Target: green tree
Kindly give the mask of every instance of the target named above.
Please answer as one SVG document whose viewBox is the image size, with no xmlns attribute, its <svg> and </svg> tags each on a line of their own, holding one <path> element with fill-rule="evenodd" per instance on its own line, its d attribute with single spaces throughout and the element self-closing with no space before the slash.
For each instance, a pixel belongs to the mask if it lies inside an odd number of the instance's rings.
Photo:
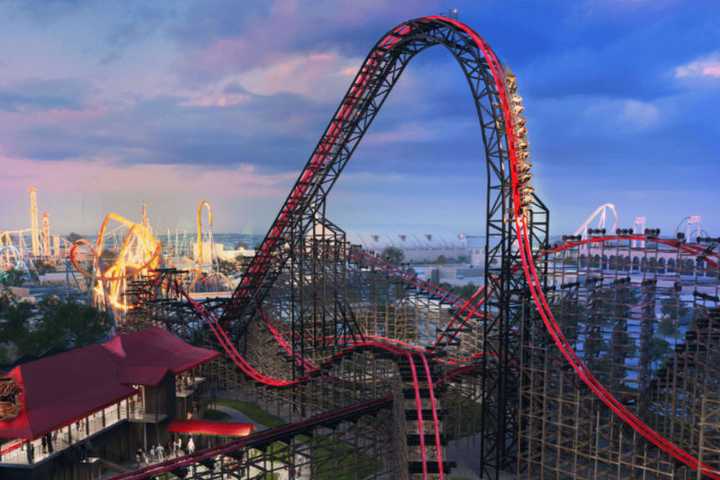
<svg viewBox="0 0 720 480">
<path fill-rule="evenodd" d="M 55 265 L 50 262 L 45 261 L 41 260 L 36 260 L 34 264 L 35 269 L 38 275 L 43 275 L 47 273 L 56 271 Z"/>
<path fill-rule="evenodd" d="M 99 342 L 108 336 L 111 326 L 111 321 L 108 315 L 90 306 L 70 301 L 63 301 L 55 297 L 49 297 L 34 305 L 27 302 L 18 302 L 9 295 L 0 297 L 0 338 L 16 347 L 18 357 L 27 356 L 40 356 L 54 349 L 62 350 L 79 347 Z"/>
<path fill-rule="evenodd" d="M 109 315 L 91 306 L 71 301 L 63 301 L 55 297 L 48 297 L 38 304 L 39 316 L 36 332 L 36 344 L 39 349 L 62 348 L 73 348 L 98 342 L 106 338 L 112 325 Z"/>
<path fill-rule="evenodd" d="M 17 287 L 22 286 L 26 278 L 26 275 L 23 271 L 16 268 L 14 268 L 4 272 L 0 272 L 0 284 L 9 287 Z"/>
<path fill-rule="evenodd" d="M 665 316 L 660 320 L 658 327 L 658 331 L 661 335 L 668 336 L 672 336 L 679 337 L 679 331 L 676 325 L 676 320 L 669 315 Z"/>
<path fill-rule="evenodd" d="M 223 274 L 230 276 L 238 272 L 239 268 L 238 264 L 233 261 L 229 261 L 221 259 L 218 259 L 218 271 Z"/>
<path fill-rule="evenodd" d="M 457 294 L 463 298 L 470 299 L 477 290 L 478 286 L 473 283 L 469 283 L 460 287 L 455 288 Z"/>
<path fill-rule="evenodd" d="M 390 263 L 395 264 L 393 265 L 398 265 L 402 263 L 404 259 L 404 252 L 400 249 L 393 246 L 389 246 L 384 249 L 382 253 L 382 257 Z"/>
</svg>

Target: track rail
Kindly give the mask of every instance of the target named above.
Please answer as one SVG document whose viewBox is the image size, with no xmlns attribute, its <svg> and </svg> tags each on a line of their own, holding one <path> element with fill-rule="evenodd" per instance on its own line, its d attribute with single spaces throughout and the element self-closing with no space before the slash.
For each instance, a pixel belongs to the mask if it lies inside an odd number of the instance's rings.
<svg viewBox="0 0 720 480">
<path fill-rule="evenodd" d="M 518 156 L 515 133 L 512 128 L 513 117 L 510 111 L 510 104 L 505 90 L 500 83 L 504 77 L 504 71 L 494 53 L 477 34 L 467 26 L 453 19 L 447 21 L 468 32 L 480 48 L 487 53 L 501 99 L 503 112 L 508 130 L 508 149 L 511 171 L 514 223 L 524 276 L 528 284 L 535 307 L 557 347 L 579 377 L 602 402 L 644 438 L 675 459 L 713 479 L 720 479 L 720 472 L 704 464 L 673 442 L 665 438 L 646 424 L 628 408 L 617 400 L 596 378 L 575 351 L 562 332 L 549 305 L 535 264 L 533 250 L 531 244 L 527 218 L 523 215 L 518 170 Z"/>
<path fill-rule="evenodd" d="M 264 432 L 212 449 L 203 450 L 193 455 L 186 456 L 112 478 L 120 480 L 148 478 L 163 473 L 171 472 L 219 455 L 266 442 L 270 438 L 278 438 L 287 436 L 288 432 L 299 432 L 311 425 L 320 425 L 324 422 L 329 422 L 349 418 L 367 409 L 382 408 L 387 407 L 392 400 L 389 396 L 385 398 L 362 403 Z M 278 345 L 297 361 L 305 362 L 311 374 L 291 382 L 284 379 L 264 376 L 252 366 L 249 370 L 243 363 L 236 364 L 250 379 L 257 380 L 257 375 L 261 375 L 260 383 L 268 385 L 267 379 L 272 379 L 279 384 L 273 386 L 291 386 L 309 381 L 339 358 L 363 348 L 391 351 L 399 354 L 400 350 L 410 354 L 419 354 L 426 377 L 431 379 L 426 348 L 395 339 L 379 336 L 365 335 L 367 341 L 353 344 L 349 338 L 349 347 L 318 367 L 294 352 L 291 347 L 263 310 L 260 315 Z M 566 242 L 544 250 L 543 254 L 558 253 L 585 245 L 619 241 L 652 240 L 683 251 L 692 255 L 718 258 L 718 253 L 698 246 L 674 240 L 662 239 L 651 239 L 643 235 L 615 236 L 610 235 Z M 476 362 L 484 357 L 495 357 L 481 352 L 462 359 L 446 360 L 440 357 L 430 357 L 431 361 L 448 364 L 454 366 L 435 382 L 428 385 L 435 404 L 434 391 L 436 385 L 451 382 L 464 375 L 474 374 L 483 368 Z M 202 305 L 190 299 L 178 285 L 178 288 L 199 315 L 206 321 L 212 316 Z M 436 448 L 440 443 L 438 425 L 437 408 L 433 405 L 433 418 Z M 708 259 L 709 264 L 717 269 L 717 262 Z M 19 443 L 11 446 L 8 450 L 20 447 Z M 385 261 L 382 267 L 392 266 Z M 397 269 L 389 269 L 388 273 L 392 274 Z M 442 466 L 442 456 L 437 460 Z M 212 322 L 217 326 L 217 318 Z M 417 380 L 417 369 L 414 374 Z"/>
<path fill-rule="evenodd" d="M 679 240 L 651 237 L 644 235 L 607 235 L 603 236 L 596 236 L 576 241 L 568 241 L 547 249 L 543 251 L 544 254 L 557 253 L 581 246 L 618 241 L 651 241 L 671 247 L 697 257 L 703 257 L 710 267 L 714 269 L 719 269 L 720 252 L 716 252 L 712 247 L 705 247 L 695 244 L 688 244 Z"/>
<path fill-rule="evenodd" d="M 314 427 L 371 414 L 391 406 L 393 398 L 389 396 L 381 399 L 371 400 L 321 414 L 302 421 L 259 432 L 219 446 L 198 451 L 191 455 L 182 456 L 165 462 L 152 465 L 142 469 L 112 477 L 112 480 L 137 480 L 155 477 L 164 473 L 171 473 L 214 458 L 221 455 L 226 455 L 242 449 L 262 446 L 300 434 Z"/>
<path fill-rule="evenodd" d="M 420 441 L 421 460 L 424 480 L 428 479 L 427 458 L 427 446 L 425 445 L 423 407 L 415 357 L 419 357 L 424 366 L 431 397 L 431 406 L 433 427 L 435 434 L 436 452 L 439 469 L 439 479 L 444 480 L 444 474 L 442 460 L 442 447 L 439 430 L 439 420 L 437 412 L 437 405 L 432 386 L 432 380 L 426 356 L 423 352 L 415 351 L 410 352 L 385 343 L 374 341 L 362 341 L 356 342 L 351 346 L 340 351 L 325 361 L 320 368 L 315 368 L 312 373 L 303 377 L 291 380 L 268 376 L 255 369 L 235 348 L 232 342 L 220 325 L 216 317 L 199 303 L 191 299 L 187 292 L 181 291 L 195 311 L 205 322 L 210 327 L 218 341 L 235 365 L 249 378 L 263 385 L 280 388 L 286 388 L 305 383 L 320 374 L 322 369 L 330 366 L 341 358 L 352 354 L 361 349 L 368 349 L 388 352 L 398 357 L 404 357 L 407 361 L 411 370 L 417 417 L 417 428 Z M 288 353 L 297 358 L 288 345 Z M 280 333 L 276 331 L 276 339 L 281 339 Z M 282 346 L 284 339 L 277 342 Z"/>
<path fill-rule="evenodd" d="M 515 271 L 521 270 L 536 309 L 555 345 L 583 383 L 614 413 L 645 439 L 676 460 L 713 479 L 720 480 L 720 474 L 650 427 L 618 400 L 603 386 L 577 354 L 562 332 L 549 306 L 535 261 L 538 252 L 533 249 L 527 207 L 526 172 L 521 171 L 521 146 L 515 123 L 505 70 L 488 44 L 468 26 L 454 19 L 438 16 L 430 16 L 404 23 L 389 32 L 372 50 L 288 197 L 234 294 L 232 303 L 224 315 L 224 324 L 232 321 L 247 322 L 260 306 L 288 257 L 283 248 L 292 240 L 290 231 L 293 227 L 314 216 L 367 128 L 381 106 L 387 93 L 378 94 L 381 85 L 389 92 L 405 66 L 392 70 L 392 52 L 404 42 L 433 35 L 433 29 L 462 34 L 466 41 L 462 51 L 473 50 L 481 54 L 489 73 L 484 80 L 486 88 L 493 90 L 501 118 L 497 128 L 502 128 L 506 147 L 499 158 L 506 159 L 509 172 L 510 203 L 506 218 L 511 222 L 513 233 L 510 255 L 520 257 Z M 269 377 L 254 369 L 236 350 L 233 340 L 213 315 L 188 298 L 196 310 L 207 322 L 222 347 L 234 363 L 252 380 L 279 388 L 290 386 L 301 380 L 286 380 Z M 371 342 L 357 342 L 350 350 L 365 347 L 393 350 L 385 344 Z M 699 248 L 675 245 L 687 251 L 701 255 Z M 419 46 L 410 52 L 409 58 L 427 46 Z M 644 236 L 625 236 L 617 239 L 644 239 Z M 397 355 L 408 355 L 413 366 L 412 353 L 397 351 Z M 587 243 L 604 241 L 596 237 L 587 239 Z M 380 98 L 374 104 L 370 94 Z M 709 264 L 717 266 L 717 261 L 708 259 Z M 577 241 L 566 248 L 583 244 Z M 373 112 L 363 117 L 372 106 Z M 423 422 L 419 411 L 418 424 Z M 357 126 L 362 119 L 363 127 Z"/>
<path fill-rule="evenodd" d="M 440 347 L 440 343 L 443 339 L 447 340 L 448 344 L 452 342 L 459 332 L 458 326 L 454 329 L 458 320 L 462 329 L 471 319 L 484 320 L 485 316 L 482 310 L 488 291 L 485 286 L 480 286 L 470 298 L 466 299 L 427 280 L 420 280 L 414 272 L 408 271 L 366 251 L 355 249 L 351 255 L 352 260 L 363 262 L 379 268 L 387 274 L 396 278 L 403 282 L 437 298 L 439 302 L 446 303 L 455 309 L 450 320 L 443 330 L 437 336 L 431 348 L 436 349 Z"/>
</svg>

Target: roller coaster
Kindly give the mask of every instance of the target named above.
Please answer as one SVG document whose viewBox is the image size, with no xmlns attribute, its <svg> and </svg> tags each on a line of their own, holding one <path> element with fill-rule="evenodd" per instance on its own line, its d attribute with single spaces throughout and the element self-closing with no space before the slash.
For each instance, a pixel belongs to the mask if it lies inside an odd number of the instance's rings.
<svg viewBox="0 0 720 480">
<path fill-rule="evenodd" d="M 116 213 L 111 212 L 103 219 L 94 245 L 85 239 L 75 241 L 69 251 L 69 258 L 76 271 L 90 280 L 93 304 L 119 315 L 124 314 L 129 308 L 125 295 L 128 282 L 160 267 L 162 246 L 152 233 L 147 222 L 136 223 Z M 119 229 L 125 230 L 121 243 L 113 250 L 107 250 L 105 242 L 109 233 L 107 228 L 113 223 L 117 224 Z M 93 268 L 85 268 L 80 259 L 84 256 L 91 260 Z M 83 256 L 81 248 L 86 250 Z"/>
<path fill-rule="evenodd" d="M 500 479 L 505 471 L 529 478 L 720 478 L 720 392 L 715 351 L 720 333 L 717 238 L 660 238 L 658 231 L 587 229 L 551 246 L 548 209 L 533 190 L 524 108 L 515 77 L 474 29 L 452 18 L 430 16 L 404 22 L 385 34 L 370 51 L 229 301 L 206 305 L 191 298 L 169 271 L 157 272 L 153 285 L 175 285 L 163 294 L 182 308 L 166 317 L 168 327 L 186 335 L 190 329 L 226 355 L 207 375 L 227 388 L 240 389 L 282 412 L 288 424 L 116 477 L 120 479 L 153 478 L 165 473 L 184 478 L 265 478 L 257 475 L 283 471 L 287 478 L 449 478 L 466 440 L 470 439 L 475 472 L 483 479 Z M 484 286 L 465 299 L 347 241 L 345 232 L 326 217 L 327 197 L 409 62 L 420 52 L 439 44 L 447 48 L 464 72 L 477 113 L 486 162 L 486 249 Z M 343 474 L 339 457 L 353 457 L 353 467 Z M 321 463 L 335 468 L 335 477 L 320 476 Z M 278 440 L 284 445 L 282 453 L 267 447 Z"/>
</svg>

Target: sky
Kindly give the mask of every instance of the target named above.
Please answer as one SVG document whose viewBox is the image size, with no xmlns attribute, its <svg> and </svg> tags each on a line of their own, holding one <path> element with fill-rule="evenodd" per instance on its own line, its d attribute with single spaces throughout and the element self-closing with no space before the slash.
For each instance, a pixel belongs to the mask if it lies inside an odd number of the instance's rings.
<svg viewBox="0 0 720 480">
<path fill-rule="evenodd" d="M 107 2 L 103 0 L 0 0 L 0 230 L 29 227 L 27 187 L 37 185 L 40 210 L 49 212 L 53 231 L 95 233 L 105 213 L 114 211 L 139 221 L 142 203 L 146 201 L 155 230 L 193 229 L 196 204 L 204 199 L 212 203 L 216 232 L 265 233 L 370 48 L 385 32 L 406 19 L 458 9 L 460 18 L 488 41 L 503 62 L 515 71 L 526 108 L 536 191 L 550 209 L 553 234 L 571 233 L 600 203 L 615 203 L 622 227 L 631 225 L 635 216 L 647 216 L 647 224 L 671 236 L 684 216 L 701 214 L 706 231 L 720 235 L 718 179 L 720 171 L 720 6 L 716 0 L 571 0 L 563 1 L 305 0 L 203 0 Z M 350 232 L 482 234 L 484 230 L 485 170 L 480 132 L 465 79 L 448 52 L 438 46 L 419 55 L 406 70 L 330 196 L 329 218 Z"/>
</svg>

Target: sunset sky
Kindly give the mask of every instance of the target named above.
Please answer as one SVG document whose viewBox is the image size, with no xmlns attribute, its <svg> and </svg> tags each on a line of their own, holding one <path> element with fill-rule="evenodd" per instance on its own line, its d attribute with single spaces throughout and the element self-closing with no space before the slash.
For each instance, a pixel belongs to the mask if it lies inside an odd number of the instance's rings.
<svg viewBox="0 0 720 480">
<path fill-rule="evenodd" d="M 606 202 L 616 203 L 624 226 L 641 214 L 668 235 L 685 215 L 702 215 L 707 231 L 720 236 L 720 191 L 720 4 L 715 0 L 422 1 L 418 0 L 320 1 L 162 1 L 0 0 L 0 230 L 29 226 L 27 186 L 37 185 L 41 211 L 49 211 L 54 230 L 92 234 L 106 212 L 115 211 L 139 220 L 142 201 L 148 202 L 151 221 L 157 229 L 192 228 L 196 203 L 205 198 L 214 206 L 216 232 L 265 233 L 370 47 L 388 30 L 405 19 L 459 9 L 459 19 L 473 27 L 517 74 L 526 109 L 537 191 L 551 209 L 552 232 L 558 234 L 573 231 L 596 206 Z M 330 218 L 349 231 L 483 233 L 485 174 L 481 137 L 466 82 L 448 52 L 437 47 L 420 55 L 405 73 L 331 195 Z"/>
</svg>

